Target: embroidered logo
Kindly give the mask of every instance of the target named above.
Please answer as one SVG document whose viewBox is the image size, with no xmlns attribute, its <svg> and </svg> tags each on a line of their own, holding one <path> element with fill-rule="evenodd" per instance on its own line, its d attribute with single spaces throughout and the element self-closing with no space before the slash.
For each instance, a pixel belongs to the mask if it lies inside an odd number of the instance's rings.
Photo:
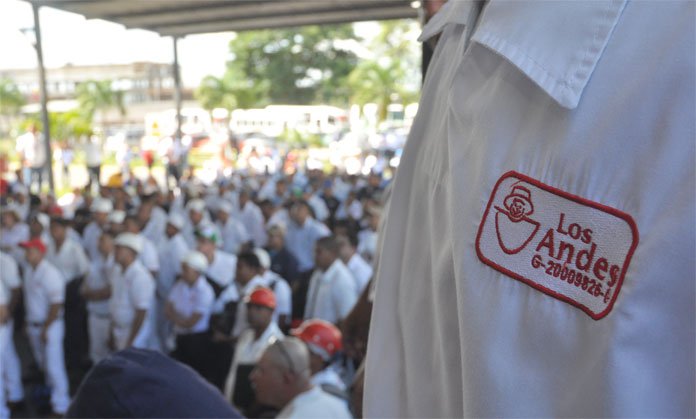
<svg viewBox="0 0 696 419">
<path fill-rule="evenodd" d="M 508 172 L 499 179 L 492 193 L 479 228 L 476 243 L 477 254 L 481 261 L 502 273 L 529 285 L 547 294 L 577 307 L 596 320 L 605 317 L 612 309 L 620 290 L 634 251 L 638 243 L 638 231 L 631 216 L 619 210 L 567 193 L 515 172 Z"/>
</svg>

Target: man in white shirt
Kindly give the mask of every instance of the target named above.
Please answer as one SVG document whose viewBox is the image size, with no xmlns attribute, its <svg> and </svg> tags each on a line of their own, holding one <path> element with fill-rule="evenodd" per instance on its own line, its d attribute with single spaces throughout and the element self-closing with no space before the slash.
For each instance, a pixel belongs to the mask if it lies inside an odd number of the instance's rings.
<svg viewBox="0 0 696 419">
<path fill-rule="evenodd" d="M 111 284 L 114 279 L 116 264 L 114 258 L 114 233 L 108 230 L 103 230 L 98 242 L 98 256 L 91 260 L 89 271 L 80 289 L 82 297 L 87 301 L 89 345 L 90 358 L 95 365 L 109 354 L 110 326 L 109 299 L 111 295 Z"/>
<path fill-rule="evenodd" d="M 111 284 L 112 292 L 109 304 L 112 324 L 111 329 L 114 347 L 117 351 L 131 346 L 146 349 L 158 349 L 153 330 L 152 318 L 148 314 L 154 306 L 155 281 L 137 257 L 143 248 L 142 237 L 131 233 L 122 233 L 115 239 L 115 260 L 119 268 Z"/>
<path fill-rule="evenodd" d="M 99 238 L 103 230 L 107 227 L 109 214 L 113 211 L 113 203 L 108 199 L 99 197 L 94 200 L 90 208 L 92 213 L 93 220 L 84 228 L 82 244 L 91 260 L 99 256 L 98 245 Z"/>
<path fill-rule="evenodd" d="M 21 155 L 24 163 L 31 171 L 31 186 L 37 183 L 36 193 L 40 194 L 47 157 L 43 135 L 33 123 L 29 128 L 28 132 L 17 138 L 16 142 L 17 146 L 17 150 Z"/>
<path fill-rule="evenodd" d="M 354 280 L 351 273 L 338 256 L 339 248 L 335 237 L 329 236 L 318 240 L 316 246 L 316 268 L 310 280 L 307 296 L 307 301 L 304 313 L 304 319 L 316 318 L 325 320 L 331 323 L 336 324 L 346 316 L 356 302 L 358 297 Z"/>
<path fill-rule="evenodd" d="M 385 219 L 367 357 L 365 397 L 365 417 L 695 417 L 696 384 L 695 182 L 696 81 L 695 2 L 615 2 L 451 1 L 425 26 L 421 39 L 440 37 L 425 82 L 418 111 L 399 165 Z"/>
<path fill-rule="evenodd" d="M 273 319 L 273 313 L 276 306 L 276 301 L 273 291 L 268 288 L 259 287 L 245 298 L 245 302 L 249 327 L 241 334 L 235 347 L 233 360 L 227 377 L 224 394 L 226 399 L 241 410 L 245 411 L 245 415 L 249 417 L 257 417 L 259 412 L 255 402 L 255 396 L 249 381 L 249 376 L 254 366 L 267 347 L 276 340 L 283 339 L 284 335 Z"/>
<path fill-rule="evenodd" d="M 237 257 L 237 262 L 235 278 L 235 283 L 239 292 L 240 302 L 237 306 L 237 311 L 234 326 L 232 330 L 232 338 L 238 338 L 243 331 L 248 328 L 247 312 L 245 298 L 251 294 L 253 290 L 260 286 L 265 286 L 264 278 L 261 275 L 262 270 L 259 259 L 254 252 L 242 252 Z"/>
<path fill-rule="evenodd" d="M 305 201 L 298 201 L 291 206 L 290 214 L 291 222 L 288 224 L 285 239 L 288 249 L 294 254 L 297 259 L 299 264 L 298 268 L 300 272 L 307 272 L 314 268 L 314 247 L 317 240 L 330 235 L 330 231 L 327 226 L 311 217 L 309 204 Z"/>
<path fill-rule="evenodd" d="M 139 252 L 138 256 L 143 265 L 147 268 L 153 278 L 157 278 L 160 267 L 159 256 L 156 248 L 153 242 L 143 235 L 141 231 L 142 226 L 135 215 L 126 215 L 123 223 L 124 231 L 125 232 L 137 235 L 142 239 L 142 251 Z"/>
<path fill-rule="evenodd" d="M 3 252 L 0 252 L 0 288 L 6 297 L 7 316 L 4 320 L 0 320 L 0 327 L 6 327 L 6 339 L 5 343 L 0 343 L 2 351 L 0 355 L 0 361 L 3 365 L 3 384 L 0 388 L 3 393 L 7 393 L 6 402 L 10 405 L 18 405 L 24 400 L 24 393 L 22 381 L 21 364 L 15 348 L 13 337 L 14 323 L 13 315 L 15 308 L 21 297 L 21 292 L 22 284 L 17 263 L 11 256 Z"/>
<path fill-rule="evenodd" d="M 265 228 L 265 223 L 263 215 L 258 206 L 251 201 L 250 193 L 246 190 L 242 190 L 239 195 L 240 215 L 240 221 L 243 223 L 252 239 L 255 247 L 262 247 L 266 245 L 267 238 Z"/>
<path fill-rule="evenodd" d="M 141 204 L 137 211 L 137 219 L 142 228 L 141 232 L 147 239 L 154 243 L 158 243 L 164 238 L 167 220 L 167 214 L 162 208 L 157 205 L 157 201 L 159 194 L 157 186 L 147 183 L 143 188 L 143 194 L 141 198 Z"/>
<path fill-rule="evenodd" d="M 279 326 L 282 330 L 287 331 L 290 325 L 292 310 L 292 291 L 287 281 L 279 275 L 271 270 L 271 259 L 269 254 L 263 248 L 255 248 L 254 251 L 259 260 L 260 266 L 260 274 L 264 281 L 264 286 L 268 287 L 274 292 L 277 304 L 273 314 L 273 319 Z"/>
<path fill-rule="evenodd" d="M 203 275 L 208 267 L 208 262 L 205 256 L 197 251 L 190 251 L 181 262 L 181 278 L 174 285 L 169 294 L 165 309 L 166 318 L 174 325 L 174 332 L 176 336 L 176 349 L 172 355 L 176 359 L 190 366 L 204 377 L 208 374 L 207 366 L 210 365 L 205 354 L 208 338 L 209 320 L 215 296 L 212 288 L 208 283 Z"/>
<path fill-rule="evenodd" d="M 221 237 L 216 228 L 211 224 L 205 224 L 196 232 L 197 242 L 197 250 L 203 254 L 208 259 L 208 268 L 205 273 L 206 278 L 214 290 L 216 297 L 219 297 L 224 289 L 234 282 L 237 261 L 237 257 L 222 251 L 217 247 Z"/>
<path fill-rule="evenodd" d="M 218 247 L 222 246 L 221 239 L 221 235 L 218 228 L 210 220 L 207 211 L 205 202 L 200 199 L 193 199 L 187 203 L 186 208 L 188 215 L 188 219 L 184 226 L 182 233 L 187 242 L 189 248 L 195 248 L 197 244 L 196 232 L 204 226 L 211 226 L 217 235 L 218 239 Z"/>
<path fill-rule="evenodd" d="M 29 239 L 29 227 L 21 218 L 20 210 L 13 204 L 9 204 L 1 209 L 0 214 L 0 250 L 11 255 L 20 266 L 24 261 L 24 252 L 18 247 L 18 243 Z"/>
<path fill-rule="evenodd" d="M 249 242 L 251 238 L 244 225 L 236 218 L 232 215 L 233 211 L 232 204 L 226 201 L 220 201 L 217 205 L 217 222 L 218 228 L 221 232 L 222 236 L 222 250 L 231 254 L 237 254 L 243 245 Z"/>
<path fill-rule="evenodd" d="M 353 235 L 346 236 L 337 236 L 337 241 L 340 248 L 340 257 L 350 271 L 355 281 L 356 289 L 358 296 L 360 296 L 372 277 L 373 273 L 372 266 L 365 261 L 359 253 L 357 253 L 357 238 Z"/>
<path fill-rule="evenodd" d="M 322 320 L 316 319 L 305 320 L 297 329 L 292 329 L 290 333 L 304 342 L 308 347 L 310 359 L 310 369 L 312 376 L 311 380 L 312 384 L 321 388 L 326 392 L 340 398 L 347 399 L 346 386 L 332 364 L 336 356 L 342 349 L 342 335 L 338 328 L 332 324 Z"/>
<path fill-rule="evenodd" d="M 100 184 L 100 178 L 102 159 L 102 154 L 101 143 L 99 137 L 93 134 L 85 146 L 85 163 L 88 170 L 89 180 L 87 186 L 91 191 L 92 185 L 96 184 L 98 188 Z"/>
<path fill-rule="evenodd" d="M 283 410 L 275 417 L 282 418 L 352 418 L 345 402 L 338 398 L 325 392 L 311 383 L 311 374 L 309 364 L 309 353 L 306 345 L 300 340 L 294 337 L 287 337 L 270 345 L 259 360 L 250 377 L 256 391 L 257 401 Z"/>
<path fill-rule="evenodd" d="M 47 248 L 38 238 L 18 244 L 25 250 L 27 263 L 24 275 L 24 293 L 26 316 L 27 332 L 32 352 L 37 363 L 46 375 L 46 381 L 51 385 L 51 404 L 54 414 L 63 415 L 67 410 L 69 403 L 69 385 L 64 361 L 63 342 L 64 333 L 63 306 L 65 295 L 65 282 L 60 271 L 44 258 Z"/>
</svg>

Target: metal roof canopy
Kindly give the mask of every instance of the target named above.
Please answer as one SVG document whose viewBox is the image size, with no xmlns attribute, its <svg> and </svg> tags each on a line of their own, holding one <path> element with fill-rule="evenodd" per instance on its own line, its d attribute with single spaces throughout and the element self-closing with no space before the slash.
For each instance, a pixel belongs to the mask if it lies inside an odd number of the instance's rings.
<svg viewBox="0 0 696 419">
<path fill-rule="evenodd" d="M 46 6 L 80 14 L 90 19 L 101 19 L 121 24 L 128 28 L 136 28 L 154 31 L 163 36 L 184 37 L 185 35 L 229 31 L 241 31 L 259 29 L 342 23 L 360 21 L 418 18 L 418 9 L 411 7 L 411 0 L 212 0 L 169 0 L 165 1 L 123 0 L 28 0 L 38 6 Z"/>
</svg>

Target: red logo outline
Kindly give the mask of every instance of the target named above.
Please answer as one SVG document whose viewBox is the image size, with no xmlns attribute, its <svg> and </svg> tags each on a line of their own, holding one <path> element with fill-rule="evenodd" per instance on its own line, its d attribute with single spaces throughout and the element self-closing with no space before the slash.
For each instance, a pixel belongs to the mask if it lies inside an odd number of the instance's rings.
<svg viewBox="0 0 696 419">
<path fill-rule="evenodd" d="M 476 239 L 476 253 L 481 262 L 506 275 L 561 301 L 565 302 L 583 311 L 594 320 L 600 320 L 610 313 L 620 292 L 630 262 L 639 242 L 639 233 L 635 222 L 630 215 L 622 211 L 588 199 L 570 193 L 543 183 L 530 177 L 514 171 L 508 171 L 499 178 L 492 191 L 487 205 L 480 223 Z M 612 215 L 623 220 L 629 225 L 633 238 L 632 244 L 628 251 L 622 266 L 621 275 L 616 284 L 612 297 L 605 309 L 599 313 L 595 313 L 587 306 L 565 295 L 553 290 L 497 264 L 484 256 L 480 247 L 480 243 L 484 225 L 487 219 L 500 184 L 506 179 L 510 177 L 514 178 L 561 197 Z M 506 254 L 505 249 L 500 247 Z"/>
</svg>

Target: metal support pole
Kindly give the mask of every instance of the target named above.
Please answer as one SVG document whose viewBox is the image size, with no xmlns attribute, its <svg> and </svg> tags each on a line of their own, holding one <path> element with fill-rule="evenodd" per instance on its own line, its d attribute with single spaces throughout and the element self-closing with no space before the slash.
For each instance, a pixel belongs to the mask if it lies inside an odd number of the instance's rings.
<svg viewBox="0 0 696 419">
<path fill-rule="evenodd" d="M 46 154 L 46 160 L 45 164 L 48 177 L 50 194 L 55 195 L 54 183 L 54 179 L 52 167 L 52 156 L 50 140 L 50 133 L 49 116 L 47 106 L 47 95 L 45 71 L 42 50 L 42 41 L 41 28 L 39 16 L 39 5 L 31 1 L 36 39 L 35 47 L 37 54 L 40 83 L 40 92 L 41 108 L 44 142 Z"/>
<path fill-rule="evenodd" d="M 176 129 L 175 138 L 181 140 L 182 134 L 181 128 L 182 126 L 182 121 L 181 112 L 182 102 L 181 83 L 180 70 L 178 56 L 178 37 L 173 37 L 173 46 L 174 54 L 173 71 L 175 90 L 176 118 L 176 122 L 177 124 Z"/>
</svg>

